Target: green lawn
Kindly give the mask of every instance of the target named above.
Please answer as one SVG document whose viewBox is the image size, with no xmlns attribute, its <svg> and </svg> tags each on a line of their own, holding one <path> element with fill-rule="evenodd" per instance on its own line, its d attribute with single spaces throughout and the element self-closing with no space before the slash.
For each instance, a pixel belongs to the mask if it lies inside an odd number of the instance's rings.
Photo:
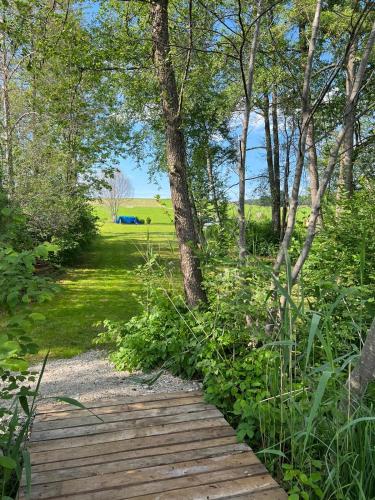
<svg viewBox="0 0 375 500">
<path fill-rule="evenodd" d="M 108 209 L 103 205 L 97 205 L 95 208 L 101 220 L 100 235 L 89 250 L 82 255 L 77 265 L 67 270 L 60 282 L 61 292 L 49 303 L 33 306 L 33 311 L 43 313 L 48 319 L 32 331 L 33 338 L 42 348 L 36 358 L 41 358 L 49 348 L 51 357 L 60 358 L 73 356 L 92 348 L 92 341 L 98 331 L 94 324 L 105 319 L 126 320 L 138 312 L 139 306 L 134 295 L 142 292 L 142 279 L 135 273 L 128 273 L 143 262 L 148 239 L 157 252 L 169 259 L 176 259 L 174 236 L 174 228 L 171 217 L 171 209 L 160 208 L 154 200 L 131 200 L 122 206 L 119 213 L 123 215 L 134 215 L 142 219 L 151 218 L 151 225 L 120 225 L 110 222 Z"/>
<path fill-rule="evenodd" d="M 74 267 L 68 268 L 60 281 L 61 291 L 51 302 L 32 306 L 32 312 L 41 312 L 48 319 L 34 328 L 32 335 L 36 343 L 42 347 L 35 359 L 41 359 L 49 348 L 51 357 L 57 358 L 72 357 L 93 347 L 92 341 L 100 329 L 95 324 L 105 319 L 118 320 L 127 320 L 138 312 L 140 307 L 134 295 L 140 295 L 143 289 L 142 278 L 136 273 L 131 271 L 144 262 L 144 255 L 149 241 L 158 254 L 169 260 L 177 260 L 176 247 L 172 217 L 171 200 L 164 200 L 165 208 L 152 199 L 131 199 L 122 204 L 118 215 L 134 215 L 141 219 L 151 218 L 151 225 L 120 225 L 110 222 L 108 208 L 103 204 L 96 204 L 95 209 L 100 219 L 100 234 L 89 250 L 84 253 Z M 246 206 L 251 221 L 270 217 L 270 207 Z M 235 208 L 232 204 L 229 211 L 235 214 Z"/>
</svg>

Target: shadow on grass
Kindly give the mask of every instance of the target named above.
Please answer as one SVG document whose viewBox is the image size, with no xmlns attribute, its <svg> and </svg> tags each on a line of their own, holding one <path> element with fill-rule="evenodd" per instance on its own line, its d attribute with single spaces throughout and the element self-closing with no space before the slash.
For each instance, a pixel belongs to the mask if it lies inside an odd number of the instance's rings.
<svg viewBox="0 0 375 500">
<path fill-rule="evenodd" d="M 117 321 L 127 321 L 142 309 L 143 278 L 135 269 L 145 261 L 144 257 L 148 244 L 146 235 L 136 232 L 107 233 L 95 239 L 90 249 L 79 259 L 77 267 L 69 269 L 61 279 L 62 291 L 50 302 L 34 306 L 30 309 L 35 312 L 40 312 L 47 317 L 47 321 L 34 328 L 32 335 L 36 343 L 41 346 L 41 350 L 34 360 L 39 360 L 46 351 L 50 348 L 52 358 L 61 357 L 70 357 L 93 348 L 93 340 L 101 328 L 96 325 L 106 319 Z M 177 261 L 177 256 L 169 233 L 150 233 L 150 242 L 162 259 Z"/>
</svg>

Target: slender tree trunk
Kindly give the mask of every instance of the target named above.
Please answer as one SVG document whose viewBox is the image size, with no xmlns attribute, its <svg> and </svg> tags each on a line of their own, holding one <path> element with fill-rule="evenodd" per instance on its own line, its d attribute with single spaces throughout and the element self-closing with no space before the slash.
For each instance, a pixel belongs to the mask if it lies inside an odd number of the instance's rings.
<svg viewBox="0 0 375 500">
<path fill-rule="evenodd" d="M 312 117 L 308 129 L 306 141 L 306 145 L 308 156 L 308 164 L 310 187 L 311 201 L 312 205 L 315 201 L 319 185 L 318 164 L 315 139 L 314 121 Z"/>
<path fill-rule="evenodd" d="M 7 53 L 8 55 L 6 40 L 3 32 L 0 39 L 1 49 L 1 69 L 2 88 L 3 132 L 3 159 L 5 168 L 3 174 L 4 178 L 3 183 L 8 192 L 8 194 L 12 199 L 14 192 L 15 185 L 14 174 L 13 147 L 13 132 L 11 120 L 11 107 L 9 95 L 9 67 Z"/>
<path fill-rule="evenodd" d="M 303 170 L 306 145 L 306 140 L 309 121 L 311 116 L 310 111 L 310 100 L 309 100 L 313 58 L 315 52 L 320 22 L 321 7 L 322 1 L 317 0 L 310 41 L 309 44 L 307 60 L 305 68 L 303 86 L 301 99 L 302 111 L 298 149 L 294 180 L 291 194 L 290 205 L 285 232 L 279 251 L 274 263 L 273 270 L 277 276 L 285 257 L 285 249 L 289 248 L 290 241 L 293 233 L 297 213 L 300 184 Z"/>
<path fill-rule="evenodd" d="M 284 197 L 282 211 L 282 216 L 280 238 L 280 242 L 282 241 L 285 233 L 287 216 L 289 204 L 289 185 L 290 163 L 290 157 L 291 149 L 294 133 L 294 124 L 290 136 L 288 136 L 287 131 L 287 124 L 285 119 L 285 131 L 287 139 L 286 140 L 285 161 L 284 174 L 283 185 Z"/>
<path fill-rule="evenodd" d="M 272 219 L 274 232 L 279 237 L 281 229 L 280 212 L 281 207 L 280 184 L 280 152 L 278 122 L 278 116 L 277 109 L 278 105 L 277 98 L 277 93 L 274 91 L 272 95 L 272 121 L 273 143 L 273 158 L 274 180 L 274 186 L 272 200 Z"/>
<path fill-rule="evenodd" d="M 255 23 L 254 31 L 250 49 L 248 66 L 247 79 L 244 83 L 245 103 L 245 108 L 242 123 L 242 132 L 239 147 L 238 173 L 239 177 L 239 189 L 238 212 L 239 234 L 239 255 L 240 261 L 244 261 L 247 253 L 246 244 L 246 228 L 245 205 L 246 177 L 246 163 L 247 141 L 249 122 L 251 107 L 253 82 L 255 65 L 255 59 L 258 46 L 259 34 L 260 29 L 261 11 L 262 0 L 258 0 L 256 13 L 257 19 Z"/>
<path fill-rule="evenodd" d="M 208 146 L 206 154 L 207 158 L 206 157 L 207 167 L 207 173 L 210 189 L 212 196 L 212 202 L 214 206 L 215 213 L 217 220 L 222 227 L 222 220 L 219 208 L 218 200 L 217 196 L 216 187 L 213 171 L 211 155 L 210 154 L 209 148 Z"/>
<path fill-rule="evenodd" d="M 191 306 L 195 306 L 201 301 L 206 301 L 206 296 L 202 286 L 202 275 L 199 260 L 196 254 L 197 243 L 191 207 L 189 197 L 186 169 L 186 160 L 185 143 L 182 128 L 177 87 L 174 70 L 171 60 L 169 42 L 168 9 L 168 0 L 154 0 L 151 4 L 152 35 L 153 45 L 153 56 L 156 73 L 160 88 L 166 135 L 167 156 L 171 194 L 174 211 L 176 233 L 179 245 L 181 266 L 187 303 Z"/>
<path fill-rule="evenodd" d="M 306 237 L 300 253 L 292 271 L 292 282 L 295 283 L 304 264 L 309 254 L 315 236 L 316 226 L 320 213 L 321 203 L 331 178 L 338 159 L 339 152 L 347 132 L 348 123 L 347 116 L 352 114 L 355 110 L 369 59 L 375 42 L 375 22 L 374 22 L 354 80 L 353 87 L 344 112 L 343 127 L 339 132 L 329 154 L 327 166 L 325 170 L 319 186 L 314 204 L 312 206 Z"/>
<path fill-rule="evenodd" d="M 272 144 L 270 122 L 269 111 L 270 103 L 268 94 L 266 93 L 264 96 L 263 110 L 265 135 L 266 155 L 268 175 L 268 179 L 271 197 L 272 217 L 272 226 L 273 230 L 276 234 L 280 234 L 280 229 L 277 225 L 277 216 L 275 213 L 275 177 Z"/>
<path fill-rule="evenodd" d="M 360 397 L 364 394 L 369 383 L 375 380 L 375 318 L 374 318 L 371 325 L 364 343 L 358 363 L 352 372 L 348 381 L 348 386 L 350 390 L 356 397 Z"/>
<path fill-rule="evenodd" d="M 292 147 L 288 143 L 286 149 L 286 154 L 284 174 L 284 180 L 283 185 L 284 197 L 282 211 L 281 229 L 280 234 L 280 241 L 282 241 L 285 233 L 287 217 L 288 210 L 289 192 L 289 183 L 290 161 L 290 148 Z"/>
<path fill-rule="evenodd" d="M 191 207 L 193 217 L 196 236 L 200 246 L 203 247 L 205 243 L 205 238 L 203 232 L 203 228 L 202 223 L 197 210 L 194 193 L 190 183 L 189 188 L 189 196 Z"/>
<path fill-rule="evenodd" d="M 347 196 L 351 197 L 353 192 L 353 155 L 354 137 L 355 115 L 355 109 L 346 116 L 344 125 L 347 130 L 343 141 L 341 158 L 337 190 L 337 200 L 340 200 L 342 196 Z M 355 77 L 355 45 L 353 44 L 349 51 L 346 66 L 346 89 L 345 87 L 346 102 L 348 103 L 353 88 Z"/>
<path fill-rule="evenodd" d="M 355 116 L 355 109 L 353 109 L 345 116 L 345 123 L 346 131 L 343 142 L 343 155 L 344 179 L 345 190 L 350 197 L 353 193 L 353 155 Z M 355 47 L 353 43 L 350 52 L 349 50 L 346 72 L 346 97 L 347 103 L 350 98 L 353 89 L 355 78 Z"/>
<path fill-rule="evenodd" d="M 315 132 L 314 119 L 312 116 L 308 129 L 306 141 L 306 146 L 308 154 L 308 165 L 310 186 L 311 206 L 313 206 L 316 200 L 317 194 L 319 187 L 319 181 L 318 162 L 315 139 Z M 317 226 L 322 227 L 323 225 L 323 219 L 321 209 L 317 221 Z"/>
</svg>

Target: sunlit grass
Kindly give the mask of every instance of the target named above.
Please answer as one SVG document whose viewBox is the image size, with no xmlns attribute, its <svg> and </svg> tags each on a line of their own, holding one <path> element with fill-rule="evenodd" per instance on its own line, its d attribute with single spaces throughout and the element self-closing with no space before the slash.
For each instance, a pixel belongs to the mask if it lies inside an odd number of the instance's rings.
<svg viewBox="0 0 375 500">
<path fill-rule="evenodd" d="M 33 330 L 32 335 L 35 341 L 41 348 L 36 358 L 40 358 L 50 349 L 50 357 L 61 358 L 70 357 L 86 351 L 93 347 L 92 341 L 98 331 L 97 323 L 105 319 L 118 320 L 127 320 L 138 312 L 140 308 L 136 296 L 141 296 L 143 288 L 141 276 L 134 272 L 137 266 L 144 262 L 144 255 L 149 241 L 161 256 L 170 259 L 176 259 L 174 236 L 174 228 L 171 218 L 170 211 L 158 206 L 154 200 L 149 200 L 151 206 L 146 206 L 145 200 L 131 200 L 120 208 L 120 215 L 133 215 L 144 219 L 151 217 L 151 225 L 120 225 L 110 222 L 108 208 L 102 204 L 96 206 L 97 213 L 100 218 L 100 235 L 93 243 L 90 249 L 82 255 L 74 268 L 68 268 L 59 282 L 61 286 L 61 292 L 49 303 L 33 306 L 33 311 L 43 313 L 48 320 Z"/>
</svg>

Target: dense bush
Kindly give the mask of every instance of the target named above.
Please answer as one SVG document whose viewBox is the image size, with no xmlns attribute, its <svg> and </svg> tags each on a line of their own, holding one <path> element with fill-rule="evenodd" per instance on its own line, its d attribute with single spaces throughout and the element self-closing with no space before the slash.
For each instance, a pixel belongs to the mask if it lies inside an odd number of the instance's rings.
<svg viewBox="0 0 375 500">
<path fill-rule="evenodd" d="M 154 266 L 152 261 L 140 272 L 147 276 L 147 292 L 142 303 L 145 312 L 126 323 L 105 322 L 105 330 L 99 337 L 98 342 L 110 342 L 112 346 L 111 358 L 119 369 L 137 370 L 167 369 L 178 375 L 202 379 L 207 399 L 219 407 L 237 431 L 240 438 L 246 439 L 275 476 L 280 479 L 292 498 L 329 498 L 346 499 L 373 498 L 375 494 L 375 463 L 373 459 L 375 438 L 375 419 L 370 387 L 368 398 L 350 411 L 350 399 L 345 388 L 348 375 L 368 326 L 368 316 L 363 307 L 364 295 L 360 281 L 354 291 L 334 282 L 329 296 L 322 301 L 320 295 L 315 296 L 309 280 L 305 288 L 301 281 L 298 293 L 287 297 L 287 306 L 283 322 L 270 338 L 266 333 L 269 269 L 255 259 L 239 269 L 229 257 L 219 260 L 219 251 L 214 239 L 214 252 L 206 260 L 205 275 L 209 306 L 190 311 L 179 293 L 163 286 L 159 263 Z M 312 299 L 311 307 L 303 292 L 307 288 Z M 355 298 L 347 307 L 351 292 Z M 332 260 L 337 256 L 331 251 Z"/>
<path fill-rule="evenodd" d="M 2 498 L 15 498 L 23 466 L 29 462 L 28 454 L 24 447 L 32 415 L 36 392 L 30 390 L 30 383 L 35 380 L 35 373 L 29 371 L 27 356 L 36 352 L 38 348 L 29 335 L 34 323 L 46 319 L 39 313 L 26 313 L 21 306 L 33 302 L 43 302 L 50 299 L 57 288 L 50 280 L 35 275 L 35 264 L 37 259 L 47 258 L 51 247 L 41 245 L 32 250 L 26 250 L 18 252 L 6 244 L 5 240 L 11 239 L 13 233 L 7 235 L 3 232 L 4 239 L 0 244 L 0 320 L 3 327 L 0 337 L 0 377 L 1 381 L 0 394 L 0 489 L 2 493 Z M 5 219 L 10 217 L 9 209 L 2 209 L 2 215 Z M 32 399 L 31 407 L 28 398 Z"/>
</svg>

